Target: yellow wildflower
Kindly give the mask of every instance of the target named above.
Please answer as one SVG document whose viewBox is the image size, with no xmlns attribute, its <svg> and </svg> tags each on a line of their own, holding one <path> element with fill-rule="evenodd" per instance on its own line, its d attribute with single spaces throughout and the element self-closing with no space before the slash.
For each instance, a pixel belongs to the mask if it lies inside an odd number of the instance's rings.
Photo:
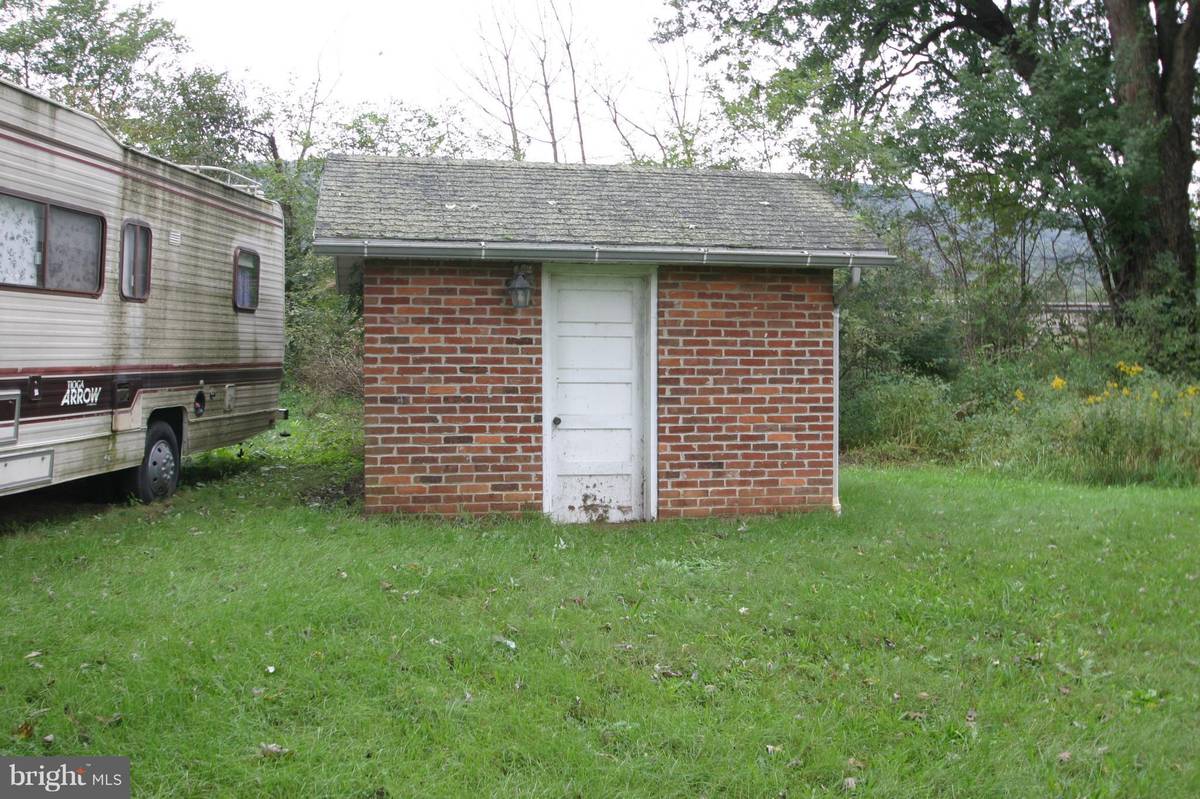
<svg viewBox="0 0 1200 799">
<path fill-rule="evenodd" d="M 1113 381 L 1107 381 L 1106 386 L 1109 389 L 1115 389 L 1119 388 L 1119 384 Z"/>
<path fill-rule="evenodd" d="M 1136 363 L 1129 364 L 1123 361 L 1119 361 L 1117 364 L 1118 371 L 1130 377 L 1136 376 L 1144 371 L 1144 367 Z"/>
<path fill-rule="evenodd" d="M 1153 390 L 1152 389 L 1151 395 L 1150 395 L 1153 400 L 1158 400 L 1160 399 L 1160 395 L 1157 389 Z"/>
<path fill-rule="evenodd" d="M 1089 395 L 1085 401 L 1087 405 L 1092 405 L 1099 404 L 1104 402 L 1104 397 L 1099 395 Z"/>
<path fill-rule="evenodd" d="M 1021 388 L 1017 388 L 1014 393 L 1015 399 L 1019 402 L 1025 402 L 1026 396 Z"/>
<path fill-rule="evenodd" d="M 1189 385 L 1185 391 L 1187 397 L 1195 397 L 1200 395 L 1200 386 L 1193 385 Z"/>
<path fill-rule="evenodd" d="M 1053 390 L 1060 391 L 1067 386 L 1067 381 L 1056 374 L 1050 384 Z"/>
<path fill-rule="evenodd" d="M 1128 398 L 1131 394 L 1131 390 L 1127 387 L 1126 387 L 1122 389 L 1122 395 Z"/>
</svg>

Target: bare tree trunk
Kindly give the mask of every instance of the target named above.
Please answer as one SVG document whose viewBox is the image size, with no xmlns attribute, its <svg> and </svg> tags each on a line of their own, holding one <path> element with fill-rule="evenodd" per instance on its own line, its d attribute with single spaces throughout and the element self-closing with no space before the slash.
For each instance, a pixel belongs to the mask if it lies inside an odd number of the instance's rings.
<svg viewBox="0 0 1200 799">
<path fill-rule="evenodd" d="M 506 32 L 498 16 L 494 20 L 497 37 L 495 42 L 491 41 L 481 28 L 479 35 L 483 63 L 480 71 L 472 73 L 472 78 L 485 97 L 497 106 L 498 110 L 476 100 L 477 105 L 487 114 L 500 122 L 506 129 L 509 141 L 508 147 L 510 155 L 514 160 L 524 160 L 525 152 L 522 142 L 522 134 L 517 121 L 517 107 L 527 87 L 523 86 L 518 90 L 518 77 L 515 72 L 514 57 L 515 30 L 511 28 Z"/>
<path fill-rule="evenodd" d="M 573 13 L 569 7 L 570 23 L 565 25 L 555 0 L 551 0 L 550 7 L 558 25 L 563 47 L 566 57 L 571 82 L 572 96 L 581 163 L 587 164 L 586 155 L 576 67 L 573 47 L 575 43 L 573 21 Z"/>
<path fill-rule="evenodd" d="M 559 137 L 556 129 L 552 93 L 552 87 L 558 76 L 557 70 L 552 76 L 552 68 L 550 62 L 550 42 L 545 30 L 545 19 L 542 15 L 539 19 L 539 32 L 537 36 L 532 37 L 534 45 L 534 55 L 539 65 L 539 85 L 541 89 L 545 105 L 540 111 L 543 122 L 547 129 L 549 142 L 552 152 L 553 163 L 560 163 L 559 150 Z"/>
</svg>

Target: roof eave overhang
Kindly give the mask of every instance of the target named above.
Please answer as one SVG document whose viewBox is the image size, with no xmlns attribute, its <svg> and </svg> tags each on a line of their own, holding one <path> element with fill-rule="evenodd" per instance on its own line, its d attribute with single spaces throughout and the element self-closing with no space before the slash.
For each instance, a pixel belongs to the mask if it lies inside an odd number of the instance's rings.
<svg viewBox="0 0 1200 799">
<path fill-rule="evenodd" d="M 423 260 L 462 260 L 585 263 L 636 263 L 790 267 L 795 268 L 834 268 L 852 266 L 887 266 L 897 259 L 884 250 L 832 250 L 760 249 L 631 245 L 548 243 L 502 241 L 454 242 L 317 237 L 313 244 L 315 254 L 364 258 L 397 258 Z"/>
</svg>

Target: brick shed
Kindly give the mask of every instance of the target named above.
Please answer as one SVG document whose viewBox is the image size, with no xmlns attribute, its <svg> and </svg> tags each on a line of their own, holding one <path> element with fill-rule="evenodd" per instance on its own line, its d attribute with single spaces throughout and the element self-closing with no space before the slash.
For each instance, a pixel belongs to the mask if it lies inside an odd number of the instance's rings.
<svg viewBox="0 0 1200 799">
<path fill-rule="evenodd" d="M 369 511 L 450 514 L 544 512 L 561 521 L 627 520 L 839 507 L 837 472 L 837 349 L 834 269 L 887 265 L 885 247 L 807 178 L 791 174 L 337 156 L 327 161 L 316 218 L 315 250 L 337 258 L 339 286 L 363 292 L 365 335 L 366 506 Z"/>
</svg>

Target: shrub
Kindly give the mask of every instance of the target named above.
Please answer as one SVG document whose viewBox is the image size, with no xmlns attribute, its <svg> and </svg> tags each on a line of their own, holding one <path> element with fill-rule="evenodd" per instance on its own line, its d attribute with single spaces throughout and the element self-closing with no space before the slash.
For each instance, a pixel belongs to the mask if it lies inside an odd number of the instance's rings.
<svg viewBox="0 0 1200 799">
<path fill-rule="evenodd" d="M 853 379 L 867 379 L 880 373 L 899 372 L 948 378 L 956 373 L 961 363 L 961 338 L 953 307 L 937 292 L 936 279 L 926 271 L 902 261 L 891 268 L 868 272 L 859 289 L 850 293 L 843 304 L 841 354 L 844 370 Z"/>
<path fill-rule="evenodd" d="M 930 378 L 894 376 L 846 390 L 842 403 L 842 440 L 846 447 L 869 459 L 954 462 L 992 470 L 1096 484 L 1148 483 L 1171 486 L 1200 485 L 1200 385 L 1165 378 L 1138 364 L 1123 361 L 1103 369 L 1096 365 L 1065 364 L 1064 373 L 1036 376 L 1032 363 L 1000 363 L 992 369 L 975 368 L 965 371 L 952 386 Z"/>
<path fill-rule="evenodd" d="M 1038 381 L 1038 374 L 1028 361 L 975 362 L 962 371 L 950 387 L 950 396 L 960 409 L 960 415 L 967 416 L 993 411 L 1010 409 L 1016 388 L 1034 386 Z"/>
<path fill-rule="evenodd" d="M 1061 452 L 1050 471 L 1057 476 L 1091 483 L 1118 484 L 1145 482 L 1166 485 L 1192 485 L 1200 482 L 1200 386 L 1179 384 L 1160 378 L 1141 379 L 1136 373 L 1119 382 L 1114 380 L 1100 393 L 1087 396 L 1065 424 L 1053 436 Z"/>
<path fill-rule="evenodd" d="M 308 259 L 289 277 L 293 284 L 287 298 L 287 317 L 286 372 L 289 382 L 311 393 L 327 397 L 342 396 L 361 397 L 363 389 L 362 376 L 363 330 L 361 312 L 354 304 L 354 299 L 335 293 L 331 259 Z"/>
<path fill-rule="evenodd" d="M 847 448 L 872 450 L 871 454 L 886 458 L 948 459 L 961 449 L 963 442 L 963 429 L 956 421 L 956 409 L 949 396 L 948 386 L 936 378 L 900 375 L 861 384 L 859 389 L 843 397 L 841 405 L 841 440 Z"/>
</svg>

